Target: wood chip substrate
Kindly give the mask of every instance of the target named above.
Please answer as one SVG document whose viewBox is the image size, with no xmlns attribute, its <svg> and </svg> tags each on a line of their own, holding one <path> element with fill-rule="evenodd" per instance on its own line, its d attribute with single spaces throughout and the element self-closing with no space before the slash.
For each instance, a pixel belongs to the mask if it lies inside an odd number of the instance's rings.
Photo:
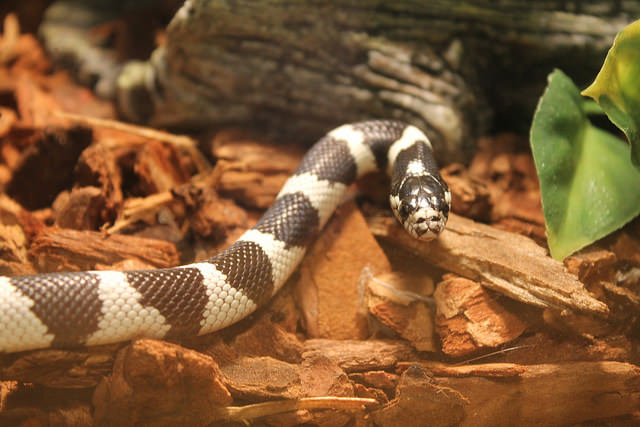
<svg viewBox="0 0 640 427">
<path fill-rule="evenodd" d="M 217 333 L 170 342 L 143 339 L 111 345 L 63 350 L 55 349 L 0 355 L 0 425 L 39 426 L 244 426 L 481 426 L 532 425 L 617 426 L 640 425 L 640 223 L 636 220 L 621 230 L 561 262 L 551 259 L 546 245 L 539 187 L 526 139 L 509 133 L 479 140 L 477 153 L 469 165 L 449 164 L 442 171 L 453 193 L 453 212 L 441 237 L 431 242 L 415 241 L 398 226 L 385 203 L 388 179 L 381 175 L 365 177 L 366 184 L 354 185 L 284 288 L 265 306 L 243 321 Z M 52 67 L 32 34 L 6 34 L 0 38 L 0 59 L 0 212 L 0 275 L 95 269 L 152 269 L 203 260 L 226 247 L 260 218 L 306 150 L 285 141 L 270 141 L 249 129 L 221 128 L 183 136 L 118 122 L 112 105 L 72 82 L 66 73 Z"/>
</svg>

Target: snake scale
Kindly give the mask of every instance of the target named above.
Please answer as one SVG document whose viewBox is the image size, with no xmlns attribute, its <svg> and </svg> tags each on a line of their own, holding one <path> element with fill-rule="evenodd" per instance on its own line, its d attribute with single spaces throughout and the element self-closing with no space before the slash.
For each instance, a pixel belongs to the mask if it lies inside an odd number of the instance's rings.
<svg viewBox="0 0 640 427">
<path fill-rule="evenodd" d="M 300 262 L 308 246 L 327 221 L 341 200 L 348 186 L 359 177 L 374 170 L 386 170 L 391 176 L 390 202 L 394 214 L 408 232 L 416 238 L 432 239 L 445 228 L 452 196 L 439 173 L 428 138 L 416 127 L 395 121 L 371 120 L 342 126 L 328 133 L 311 148 L 277 196 L 273 205 L 256 224 L 229 247 L 208 260 L 171 268 L 133 271 L 95 271 L 41 274 L 0 278 L 0 351 L 5 353 L 44 348 L 70 348 L 120 342 L 140 337 L 167 338 L 205 334 L 224 328 L 247 316 L 267 301 L 284 283 Z"/>
</svg>

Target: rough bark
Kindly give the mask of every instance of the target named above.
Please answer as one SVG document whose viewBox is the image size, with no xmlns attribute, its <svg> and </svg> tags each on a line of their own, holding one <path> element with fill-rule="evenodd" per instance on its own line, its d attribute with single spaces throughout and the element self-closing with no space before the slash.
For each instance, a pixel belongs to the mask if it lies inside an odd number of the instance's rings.
<svg viewBox="0 0 640 427">
<path fill-rule="evenodd" d="M 573 275 L 569 273 L 562 263 L 549 257 L 546 250 L 527 237 L 504 231 L 451 214 L 446 229 L 437 240 L 421 241 L 402 234 L 392 218 L 382 218 L 372 219 L 369 223 L 370 227 L 375 235 L 416 253 L 421 257 L 439 267 L 478 281 L 489 288 L 530 305 L 559 310 L 567 309 L 606 317 L 609 311 L 607 305 L 596 299 L 585 289 L 583 284 Z"/>
<path fill-rule="evenodd" d="M 551 5 L 514 1 L 498 6 L 488 1 L 456 2 L 447 1 L 429 2 L 402 1 L 396 2 L 343 0 L 336 2 L 263 2 L 189 1 L 174 18 L 168 29 L 167 46 L 156 51 L 151 61 L 153 73 L 163 90 L 161 99 L 154 94 L 155 112 L 150 118 L 152 123 L 162 125 L 185 121 L 215 120 L 238 121 L 264 121 L 271 128 L 289 129 L 295 134 L 320 135 L 327 127 L 367 117 L 396 117 L 427 129 L 444 161 L 465 158 L 475 136 L 488 126 L 485 95 L 507 105 L 524 102 L 528 106 L 535 101 L 546 72 L 554 66 L 568 67 L 567 71 L 596 70 L 614 35 L 628 20 L 614 4 L 588 3 L 575 12 L 553 10 Z M 532 76 L 531 69 L 543 66 L 544 70 Z"/>
<path fill-rule="evenodd" d="M 486 0 L 456 1 L 415 1 L 349 0 L 305 2 L 228 0 L 190 0 L 177 12 L 168 28 L 166 45 L 157 49 L 148 62 L 127 65 L 117 81 L 120 108 L 127 117 L 157 126 L 194 124 L 231 123 L 264 127 L 279 136 L 287 135 L 310 142 L 334 125 L 363 118 L 382 117 L 402 119 L 426 129 L 442 161 L 466 160 L 478 136 L 490 126 L 490 114 L 495 111 L 499 127 L 511 127 L 527 121 L 544 84 L 544 77 L 554 67 L 561 67 L 582 84 L 593 78 L 615 34 L 640 11 L 640 5 L 634 2 L 606 1 L 580 1 L 567 3 L 514 0 L 497 3 Z M 64 43 L 52 33 L 42 32 L 51 48 Z M 87 2 L 76 2 L 75 7 L 89 7 Z"/>
</svg>

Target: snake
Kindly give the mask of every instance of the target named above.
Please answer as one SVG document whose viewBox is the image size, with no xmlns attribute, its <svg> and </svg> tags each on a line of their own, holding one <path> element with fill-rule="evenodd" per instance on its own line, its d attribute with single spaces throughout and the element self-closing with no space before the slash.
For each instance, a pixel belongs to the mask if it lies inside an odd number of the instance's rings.
<svg viewBox="0 0 640 427">
<path fill-rule="evenodd" d="M 431 240 L 445 229 L 451 203 L 451 193 L 441 176 L 433 154 L 433 147 L 426 135 L 417 127 L 397 121 L 377 119 L 342 125 L 329 132 L 310 148 L 293 174 L 287 179 L 272 205 L 259 220 L 230 246 L 206 260 L 169 268 L 123 271 L 56 272 L 0 278 L 0 352 L 7 353 L 49 348 L 65 349 L 123 342 L 139 338 L 172 339 L 211 333 L 238 322 L 266 303 L 283 285 L 300 263 L 306 251 L 342 200 L 348 187 L 359 177 L 377 170 L 385 171 L 391 176 L 389 198 L 392 212 L 408 233 L 418 239 Z"/>
</svg>

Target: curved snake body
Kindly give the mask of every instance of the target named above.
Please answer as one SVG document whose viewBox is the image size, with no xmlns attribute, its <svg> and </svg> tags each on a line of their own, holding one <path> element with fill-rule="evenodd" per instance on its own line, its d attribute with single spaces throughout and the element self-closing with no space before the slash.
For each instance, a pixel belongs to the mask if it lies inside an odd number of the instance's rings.
<svg viewBox="0 0 640 427">
<path fill-rule="evenodd" d="M 12 352 L 51 347 L 78 347 L 118 342 L 140 337 L 163 338 L 204 334 L 221 329 L 246 317 L 278 291 L 300 262 L 309 244 L 321 229 L 341 200 L 349 184 L 362 175 L 377 169 L 387 170 L 392 177 L 390 201 L 395 215 L 411 234 L 419 238 L 433 238 L 443 229 L 447 219 L 451 196 L 437 169 L 427 137 L 415 127 L 394 121 L 375 120 L 342 126 L 330 132 L 311 148 L 296 171 L 285 184 L 272 206 L 252 229 L 248 230 L 231 246 L 208 260 L 172 268 L 135 271 L 97 271 L 43 274 L 13 277 L 0 277 L 0 352 Z"/>
</svg>

